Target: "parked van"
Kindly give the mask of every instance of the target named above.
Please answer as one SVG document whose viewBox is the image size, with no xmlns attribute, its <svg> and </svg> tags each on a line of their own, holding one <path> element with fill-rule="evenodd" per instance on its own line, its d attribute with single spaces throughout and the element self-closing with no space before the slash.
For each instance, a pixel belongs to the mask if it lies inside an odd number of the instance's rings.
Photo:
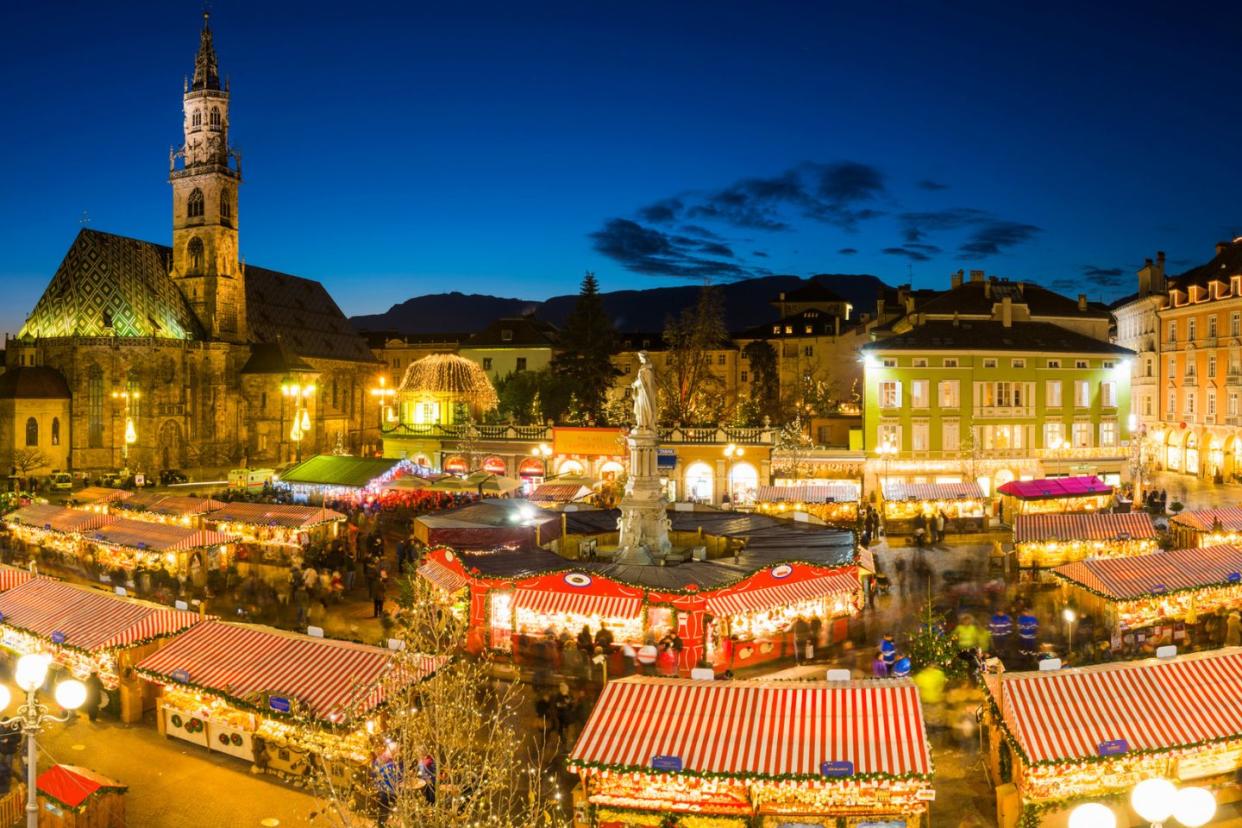
<svg viewBox="0 0 1242 828">
<path fill-rule="evenodd" d="M 234 469 L 229 472 L 228 481 L 228 488 L 233 489 L 255 491 L 260 490 L 271 481 L 275 473 L 275 469 L 265 468 L 263 469 Z"/>
<path fill-rule="evenodd" d="M 50 480 L 50 488 L 54 491 L 72 491 L 73 487 L 73 478 L 68 472 L 57 472 L 51 473 Z"/>
</svg>

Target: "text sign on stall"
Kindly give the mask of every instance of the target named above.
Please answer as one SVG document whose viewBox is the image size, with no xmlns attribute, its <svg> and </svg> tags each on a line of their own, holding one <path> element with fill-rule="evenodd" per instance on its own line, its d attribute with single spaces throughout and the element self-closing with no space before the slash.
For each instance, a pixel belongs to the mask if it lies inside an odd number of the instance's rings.
<svg viewBox="0 0 1242 828">
<path fill-rule="evenodd" d="M 1129 749 L 1128 742 L 1124 739 L 1118 739 L 1102 742 L 1097 747 L 1097 754 L 1102 757 L 1121 755 L 1127 753 Z"/>
<path fill-rule="evenodd" d="M 51 634 L 51 641 L 55 644 L 63 644 L 66 640 L 66 633 L 59 631 L 53 631 Z"/>
<path fill-rule="evenodd" d="M 1226 579 L 1227 582 L 1233 584 L 1242 583 L 1242 572 L 1238 572 L 1234 571 L 1227 574 Z"/>
<path fill-rule="evenodd" d="M 651 760 L 651 765 L 654 770 L 673 772 L 680 772 L 683 768 L 682 757 L 674 755 L 654 755 Z"/>
<path fill-rule="evenodd" d="M 848 777 L 854 775 L 854 763 L 851 761 L 825 761 L 820 763 L 820 774 L 827 777 Z"/>
<path fill-rule="evenodd" d="M 190 676 L 189 672 L 183 669 L 179 669 L 171 672 L 170 676 L 173 680 L 187 685 L 190 681 Z"/>
<path fill-rule="evenodd" d="M 291 713 L 291 703 L 288 698 L 279 696 L 268 696 L 268 704 L 269 708 L 276 712 L 286 714 Z"/>
</svg>

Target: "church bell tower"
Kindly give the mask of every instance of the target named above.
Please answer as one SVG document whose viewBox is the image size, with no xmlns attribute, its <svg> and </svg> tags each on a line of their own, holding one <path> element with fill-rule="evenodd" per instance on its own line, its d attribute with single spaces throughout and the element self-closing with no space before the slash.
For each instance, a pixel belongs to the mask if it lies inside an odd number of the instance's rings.
<svg viewBox="0 0 1242 828">
<path fill-rule="evenodd" d="M 244 272 L 239 261 L 237 232 L 238 218 L 238 190 L 241 180 L 240 154 L 228 148 L 229 94 L 227 83 L 222 87 L 208 17 L 205 13 L 192 82 L 187 81 L 183 97 L 184 143 L 180 151 L 170 150 L 170 181 L 173 191 L 173 254 L 172 275 L 210 338 L 234 342 L 246 342 L 247 334 Z"/>
</svg>

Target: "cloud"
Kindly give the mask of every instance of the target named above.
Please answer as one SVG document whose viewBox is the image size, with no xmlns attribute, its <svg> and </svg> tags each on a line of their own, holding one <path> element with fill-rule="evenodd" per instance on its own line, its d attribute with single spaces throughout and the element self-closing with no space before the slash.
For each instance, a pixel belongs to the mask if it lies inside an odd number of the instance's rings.
<svg viewBox="0 0 1242 828">
<path fill-rule="evenodd" d="M 987 222 L 993 217 L 985 211 L 972 208 L 948 208 L 939 211 L 906 212 L 899 215 L 898 219 L 902 234 L 907 242 L 917 242 L 924 238 L 928 233 L 953 231 Z"/>
<path fill-rule="evenodd" d="M 858 249 L 851 247 L 843 247 L 838 250 L 838 253 L 842 255 L 855 255 L 859 252 Z"/>
<path fill-rule="evenodd" d="M 764 251 L 760 250 L 755 250 L 751 252 L 753 256 L 761 258 L 768 258 L 768 254 Z"/>
<path fill-rule="evenodd" d="M 966 242 L 959 246 L 959 259 L 982 258 L 998 254 L 1007 248 L 1015 246 L 1032 239 L 1041 229 L 1034 225 L 1010 221 L 998 220 L 989 222 L 973 231 Z"/>
<path fill-rule="evenodd" d="M 905 247 L 889 247 L 881 250 L 882 254 L 893 256 L 899 256 L 907 258 L 913 261 L 928 261 L 932 258 L 925 253 Z"/>
<path fill-rule="evenodd" d="M 1127 281 L 1122 268 L 1106 268 L 1093 265 L 1083 265 L 1082 274 L 1085 279 L 1097 286 L 1104 288 L 1118 288 L 1124 286 Z"/>
<path fill-rule="evenodd" d="M 684 278 L 712 278 L 739 279 L 761 274 L 759 270 L 711 257 L 725 254 L 707 250 L 708 243 L 681 236 L 672 236 L 657 229 L 646 227 L 630 219 L 614 218 L 607 221 L 602 229 L 589 234 L 597 251 L 613 259 L 629 270 L 646 275 L 669 276 Z M 725 248 L 729 257 L 733 252 Z"/>
<path fill-rule="evenodd" d="M 916 186 L 921 189 L 929 191 L 939 191 L 948 189 L 949 185 L 930 179 L 922 179 L 917 182 Z"/>
<path fill-rule="evenodd" d="M 681 200 L 675 197 L 661 200 L 638 210 L 638 214 L 644 221 L 663 224 L 671 223 L 678 217 L 684 206 Z"/>
<path fill-rule="evenodd" d="M 904 212 L 897 217 L 906 246 L 923 243 L 929 234 L 968 230 L 969 234 L 957 249 L 959 259 L 978 259 L 998 254 L 1009 248 L 1030 240 L 1042 229 L 1031 224 L 1002 219 L 982 209 L 965 207 L 957 207 L 933 211 Z"/>
</svg>

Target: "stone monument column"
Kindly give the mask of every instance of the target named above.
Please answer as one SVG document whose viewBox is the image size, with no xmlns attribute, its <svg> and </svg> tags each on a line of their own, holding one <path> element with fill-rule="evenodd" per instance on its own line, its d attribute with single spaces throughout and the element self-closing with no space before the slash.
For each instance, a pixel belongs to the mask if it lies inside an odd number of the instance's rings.
<svg viewBox="0 0 1242 828">
<path fill-rule="evenodd" d="M 630 460 L 630 473 L 620 505 L 621 515 L 618 522 L 619 538 L 617 561 L 629 563 L 662 563 L 669 553 L 671 546 L 668 535 L 670 524 L 666 511 L 667 504 L 660 483 L 658 469 L 658 400 L 653 367 L 646 352 L 642 350 L 639 354 L 640 368 L 632 386 L 635 424 L 627 438 Z"/>
</svg>

